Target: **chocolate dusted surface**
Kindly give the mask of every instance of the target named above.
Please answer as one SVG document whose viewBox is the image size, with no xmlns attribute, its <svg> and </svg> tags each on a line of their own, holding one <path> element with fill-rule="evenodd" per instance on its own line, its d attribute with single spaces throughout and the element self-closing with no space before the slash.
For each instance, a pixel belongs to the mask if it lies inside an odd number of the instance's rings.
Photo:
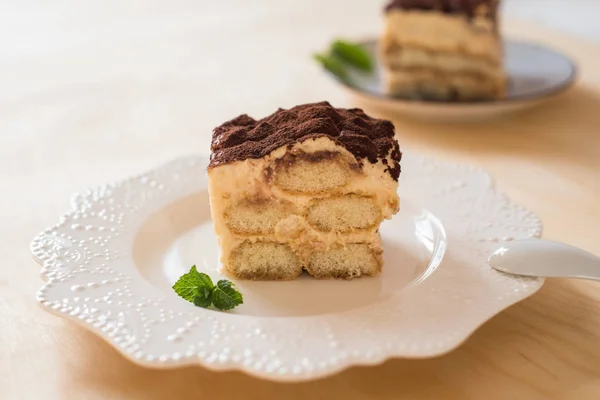
<svg viewBox="0 0 600 400">
<path fill-rule="evenodd" d="M 465 14 L 471 17 L 475 15 L 478 10 L 481 10 L 480 6 L 485 6 L 485 16 L 492 18 L 496 17 L 499 0 L 391 0 L 384 9 L 387 12 L 394 9 L 419 10 L 429 10 L 441 12 L 449 14 Z"/>
<path fill-rule="evenodd" d="M 395 130 L 393 124 L 387 120 L 371 118 L 358 108 L 348 109 L 335 108 L 327 102 L 300 105 L 289 109 L 279 109 L 274 113 L 262 119 L 256 120 L 245 114 L 231 120 L 214 129 L 212 139 L 209 169 L 219 165 L 247 159 L 258 159 L 283 146 L 292 146 L 296 143 L 321 137 L 327 137 L 346 149 L 361 163 L 365 160 L 371 163 L 382 162 L 387 165 L 387 170 L 395 181 L 399 179 L 401 154 L 398 143 L 394 138 Z M 385 159 L 390 153 L 391 163 Z"/>
</svg>

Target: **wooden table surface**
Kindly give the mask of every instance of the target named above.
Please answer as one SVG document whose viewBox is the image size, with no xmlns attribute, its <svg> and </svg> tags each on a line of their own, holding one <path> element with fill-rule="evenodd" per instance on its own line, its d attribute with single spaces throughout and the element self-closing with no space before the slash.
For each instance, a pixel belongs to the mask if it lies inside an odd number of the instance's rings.
<svg viewBox="0 0 600 400">
<path fill-rule="evenodd" d="M 0 399 L 173 399 L 182 398 L 305 399 L 600 399 L 600 284 L 550 279 L 539 293 L 493 318 L 455 352 L 430 360 L 391 360 L 378 367 L 356 367 L 326 379 L 298 384 L 277 384 L 255 379 L 238 372 L 214 373 L 198 367 L 159 372 L 132 365 L 99 339 L 82 328 L 38 308 L 34 295 L 40 285 L 39 268 L 29 257 L 28 243 L 38 231 L 56 222 L 59 215 L 67 209 L 71 192 L 140 172 L 185 153 L 207 151 L 211 127 L 244 111 L 257 116 L 298 103 L 327 99 L 338 106 L 350 106 L 349 100 L 311 61 L 309 55 L 334 36 L 361 37 L 376 35 L 380 27 L 380 2 L 331 0 L 276 1 L 110 0 L 91 2 L 30 0 L 0 7 L 0 226 Z M 600 255 L 600 47 L 582 39 L 574 39 L 533 26 L 506 21 L 506 31 L 512 36 L 534 40 L 560 49 L 578 61 L 582 70 L 579 84 L 567 94 L 534 111 L 480 124 L 448 125 L 394 119 L 403 149 L 481 165 L 497 179 L 498 186 L 521 204 L 537 212 L 544 222 L 546 238 L 564 241 Z"/>
</svg>

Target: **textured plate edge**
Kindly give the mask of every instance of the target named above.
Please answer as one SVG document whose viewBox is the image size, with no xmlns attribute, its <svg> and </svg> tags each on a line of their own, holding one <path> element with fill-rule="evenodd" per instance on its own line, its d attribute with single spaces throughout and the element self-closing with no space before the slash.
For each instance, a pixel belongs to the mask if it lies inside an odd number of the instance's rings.
<svg viewBox="0 0 600 400">
<path fill-rule="evenodd" d="M 173 370 L 181 368 L 199 367 L 215 372 L 242 372 L 252 377 L 281 383 L 304 382 L 320 379 L 325 379 L 355 367 L 371 367 L 381 365 L 390 360 L 421 360 L 442 357 L 453 352 L 467 342 L 479 328 L 507 309 L 529 298 L 541 289 L 545 280 L 540 277 L 538 286 L 522 298 L 508 304 L 472 328 L 467 335 L 443 349 L 426 354 L 411 355 L 401 352 L 386 355 L 368 360 L 358 360 L 315 372 L 298 375 L 289 374 L 285 375 L 262 373 L 250 368 L 245 368 L 236 364 L 213 364 L 203 363 L 199 357 L 168 363 L 157 360 L 150 362 L 132 357 L 130 353 L 126 352 L 98 329 L 79 319 L 52 308 L 38 301 L 41 308 L 53 315 L 64 318 L 91 332 L 118 353 L 130 362 L 136 365 L 155 370 Z"/>
</svg>

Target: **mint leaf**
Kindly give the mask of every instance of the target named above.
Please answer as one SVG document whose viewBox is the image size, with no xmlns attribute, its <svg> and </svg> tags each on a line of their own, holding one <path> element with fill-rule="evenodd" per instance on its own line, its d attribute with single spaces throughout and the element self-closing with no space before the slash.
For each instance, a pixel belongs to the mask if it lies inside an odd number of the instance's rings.
<svg viewBox="0 0 600 400">
<path fill-rule="evenodd" d="M 202 288 L 202 294 L 195 296 L 193 300 L 194 305 L 204 308 L 208 308 L 211 304 L 212 303 L 211 296 L 212 291 L 206 288 Z"/>
<path fill-rule="evenodd" d="M 335 40 L 331 46 L 331 53 L 342 61 L 362 71 L 370 72 L 373 70 L 374 64 L 370 55 L 362 46 L 341 40 Z"/>
<path fill-rule="evenodd" d="M 199 273 L 194 264 L 191 268 L 189 272 L 181 276 L 177 282 L 173 286 L 173 288 L 178 295 L 189 302 L 204 304 L 204 299 L 210 299 L 210 295 L 214 286 L 213 282 L 209 276 L 203 273 Z"/>
<path fill-rule="evenodd" d="M 243 303 L 243 298 L 242 294 L 235 289 L 233 283 L 227 280 L 219 280 L 214 288 L 213 287 L 211 298 L 213 304 L 217 309 L 222 310 L 230 310 L 238 305 Z"/>
<path fill-rule="evenodd" d="M 178 295 L 184 299 L 191 302 L 196 306 L 206 308 L 213 304 L 216 309 L 223 310 L 229 310 L 244 302 L 242 296 L 235 288 L 233 284 L 227 280 L 219 280 L 215 286 L 210 277 L 204 273 L 198 272 L 194 264 L 189 272 L 181 276 L 177 282 L 172 287 Z"/>
<path fill-rule="evenodd" d="M 331 55 L 315 54 L 314 57 L 323 67 L 344 82 L 348 79 L 348 75 L 344 65 L 340 60 L 335 57 Z"/>
</svg>

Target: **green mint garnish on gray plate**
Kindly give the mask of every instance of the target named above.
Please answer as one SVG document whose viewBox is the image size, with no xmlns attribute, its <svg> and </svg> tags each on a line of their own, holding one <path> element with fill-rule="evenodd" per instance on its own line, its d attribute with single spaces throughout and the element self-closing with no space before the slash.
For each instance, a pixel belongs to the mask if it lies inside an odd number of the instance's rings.
<svg viewBox="0 0 600 400">
<path fill-rule="evenodd" d="M 314 57 L 324 68 L 340 79 L 344 81 L 348 79 L 346 68 L 341 60 L 334 56 L 330 54 L 315 54 Z"/>
<path fill-rule="evenodd" d="M 212 305 L 219 310 L 229 310 L 243 303 L 243 297 L 241 293 L 236 290 L 234 284 L 228 280 L 219 280 L 216 285 L 208 275 L 197 271 L 195 264 L 189 272 L 181 276 L 173 286 L 174 291 L 182 298 L 200 307 L 206 308 Z"/>
<path fill-rule="evenodd" d="M 349 81 L 349 76 L 348 71 L 350 67 L 361 72 L 368 73 L 372 72 L 374 68 L 374 62 L 369 53 L 360 45 L 337 39 L 331 44 L 328 52 L 324 53 L 315 54 L 314 58 L 326 69 L 341 80 L 345 82 Z"/>
<path fill-rule="evenodd" d="M 341 40 L 335 40 L 331 46 L 331 54 L 337 57 L 347 64 L 364 72 L 373 72 L 374 64 L 369 54 L 362 46 Z"/>
</svg>

